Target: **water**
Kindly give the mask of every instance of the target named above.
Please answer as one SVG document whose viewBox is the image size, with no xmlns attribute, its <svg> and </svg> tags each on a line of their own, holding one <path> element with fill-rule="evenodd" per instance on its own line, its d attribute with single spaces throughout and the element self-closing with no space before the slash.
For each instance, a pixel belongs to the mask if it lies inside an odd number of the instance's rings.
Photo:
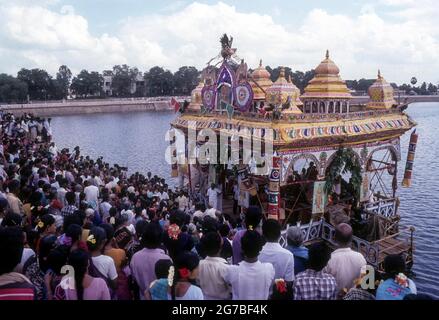
<svg viewBox="0 0 439 320">
<path fill-rule="evenodd" d="M 53 129 L 55 141 L 59 147 L 68 147 L 72 149 L 76 145 L 80 146 L 83 154 L 89 155 L 93 158 L 103 156 L 106 161 L 128 167 L 131 173 L 138 171 L 145 173 L 149 171 L 163 177 L 173 185 L 176 181 L 170 178 L 170 167 L 165 161 L 165 151 L 168 145 L 165 141 L 165 133 L 175 115 L 171 113 L 152 113 L 145 113 L 81 115 L 53 118 Z M 439 144 L 436 140 L 439 136 L 439 103 L 424 103 L 422 104 L 412 104 L 407 111 L 418 124 L 417 129 L 419 137 L 413 174 L 412 186 L 407 189 L 399 187 L 399 195 L 401 199 L 400 211 L 403 225 L 411 225 L 416 228 L 415 237 L 415 262 L 413 271 L 416 275 L 415 281 L 420 292 L 428 293 L 439 299 L 439 250 L 437 244 L 439 240 L 439 210 L 436 208 L 439 204 Z M 399 164 L 399 181 L 402 181 L 410 134 L 401 137 L 402 160 Z"/>
</svg>

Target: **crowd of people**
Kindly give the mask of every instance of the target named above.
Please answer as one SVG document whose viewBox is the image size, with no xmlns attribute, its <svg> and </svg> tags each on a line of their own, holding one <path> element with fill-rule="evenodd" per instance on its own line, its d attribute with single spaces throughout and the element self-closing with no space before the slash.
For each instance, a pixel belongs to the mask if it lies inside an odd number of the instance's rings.
<svg viewBox="0 0 439 320">
<path fill-rule="evenodd" d="M 40 119 L 28 114 L 18 117 L 6 113 L 1 115 L 0 176 L 0 299 L 73 300 L 255 300 L 280 299 L 310 300 L 333 299 L 360 300 L 383 299 L 400 300 L 418 296 L 414 282 L 405 275 L 405 262 L 400 256 L 388 256 L 384 262 L 385 276 L 377 287 L 373 284 L 365 288 L 363 279 L 368 276 L 364 257 L 350 248 L 353 228 L 344 223 L 337 226 L 335 237 L 340 247 L 331 253 L 325 242 L 315 243 L 308 247 L 303 246 L 303 234 L 299 227 L 290 227 L 285 234 L 289 245 L 282 247 L 279 243 L 282 228 L 277 220 L 265 219 L 259 207 L 251 206 L 246 210 L 241 219 L 221 212 L 214 207 L 218 191 L 212 186 L 206 203 L 193 201 L 184 190 L 171 190 L 163 179 L 150 173 L 143 175 L 137 172 L 128 176 L 126 168 L 106 163 L 101 157 L 95 160 L 81 154 L 80 148 L 59 150 L 53 141 L 49 119 Z"/>
</svg>

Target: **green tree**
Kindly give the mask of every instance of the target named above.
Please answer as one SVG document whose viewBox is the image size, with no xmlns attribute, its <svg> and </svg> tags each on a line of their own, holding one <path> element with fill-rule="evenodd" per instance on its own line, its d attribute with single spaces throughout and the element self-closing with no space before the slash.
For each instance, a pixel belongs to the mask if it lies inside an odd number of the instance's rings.
<svg viewBox="0 0 439 320">
<path fill-rule="evenodd" d="M 145 73 L 144 77 L 147 89 L 148 96 L 164 96 L 174 94 L 174 81 L 173 74 L 169 70 L 165 70 L 161 67 L 155 66 Z"/>
<path fill-rule="evenodd" d="M 44 70 L 40 69 L 31 69 L 31 70 L 23 68 L 17 74 L 17 78 L 27 84 L 29 96 L 31 100 L 44 100 L 53 98 L 56 94 L 53 91 L 52 77 Z"/>
<path fill-rule="evenodd" d="M 131 68 L 125 64 L 123 65 L 117 65 L 113 67 L 113 73 L 112 84 L 111 84 L 114 97 L 115 96 L 122 97 L 126 97 L 131 96 L 134 92 L 134 88 L 139 71 L 137 68 Z"/>
<path fill-rule="evenodd" d="M 90 96 L 100 96 L 102 93 L 103 81 L 103 76 L 97 72 L 93 71 L 89 72 L 86 70 L 82 70 L 77 76 L 73 78 L 71 88 L 74 94 L 78 96 L 86 98 Z"/>
<path fill-rule="evenodd" d="M 60 94 L 61 98 L 67 98 L 68 94 L 68 89 L 69 89 L 72 77 L 72 73 L 70 69 L 65 65 L 61 65 L 58 70 L 57 74 L 56 75 L 56 79 L 57 85 L 56 83 L 57 90 L 60 90 Z"/>
<path fill-rule="evenodd" d="M 430 82 L 427 89 L 429 94 L 436 94 L 437 92 L 437 87 L 431 83 Z"/>
<path fill-rule="evenodd" d="M 173 80 L 175 85 L 175 94 L 182 95 L 190 95 L 193 89 L 197 86 L 198 82 L 198 78 L 200 74 L 198 70 L 194 67 L 190 66 L 182 66 L 179 70 L 175 72 L 173 76 Z"/>
<path fill-rule="evenodd" d="M 28 88 L 26 83 L 12 76 L 5 74 L 0 74 L 0 102 L 5 103 L 15 103 L 24 102 L 27 100 Z"/>
</svg>

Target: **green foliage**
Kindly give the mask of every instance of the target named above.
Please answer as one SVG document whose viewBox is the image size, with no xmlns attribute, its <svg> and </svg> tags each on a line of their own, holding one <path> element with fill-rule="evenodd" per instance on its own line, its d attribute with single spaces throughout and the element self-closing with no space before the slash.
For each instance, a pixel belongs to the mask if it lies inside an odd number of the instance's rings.
<svg viewBox="0 0 439 320">
<path fill-rule="evenodd" d="M 57 94 L 54 91 L 53 81 L 51 76 L 44 70 L 40 69 L 28 69 L 22 68 L 17 74 L 17 79 L 26 83 L 28 87 L 28 93 L 31 100 L 46 100 L 56 98 Z"/>
<path fill-rule="evenodd" d="M 27 100 L 28 88 L 26 83 L 12 76 L 5 74 L 0 74 L 0 102 L 5 103 L 24 102 Z"/>
<path fill-rule="evenodd" d="M 157 66 L 152 68 L 146 73 L 144 77 L 148 93 L 148 96 L 163 96 L 170 95 L 174 94 L 174 81 L 173 74 L 169 70 L 165 70 L 162 68 Z"/>
<path fill-rule="evenodd" d="M 362 180 L 361 169 L 361 165 L 357 157 L 354 152 L 351 148 L 340 148 L 337 152 L 326 173 L 326 180 L 325 189 L 328 194 L 332 189 L 338 177 L 349 172 L 351 173 L 351 181 L 355 195 L 358 199 L 360 192 Z"/>
<path fill-rule="evenodd" d="M 58 95 L 62 98 L 67 98 L 72 77 L 72 73 L 70 69 L 65 65 L 63 65 L 59 67 L 58 72 L 56 75 L 56 85 L 58 93 L 57 95 Z"/>
<path fill-rule="evenodd" d="M 200 73 L 195 67 L 185 66 L 180 68 L 177 72 L 174 73 L 173 77 L 173 81 L 175 85 L 174 89 L 175 94 L 182 95 L 190 95 L 193 89 L 197 86 Z"/>
<path fill-rule="evenodd" d="M 141 74 L 137 68 L 131 68 L 127 64 L 122 65 L 117 65 L 113 67 L 112 75 L 113 75 L 111 86 L 113 92 L 113 96 L 122 97 L 129 97 L 137 91 L 141 91 L 139 90 L 143 88 L 138 88 L 137 83 L 135 86 L 135 91 L 133 91 L 138 75 Z M 138 86 L 141 87 L 141 85 Z"/>
<path fill-rule="evenodd" d="M 93 71 L 89 72 L 86 70 L 82 70 L 77 76 L 73 78 L 71 86 L 73 93 L 78 96 L 86 98 L 90 96 L 100 96 L 102 93 L 103 80 L 103 76 L 97 72 Z"/>
</svg>

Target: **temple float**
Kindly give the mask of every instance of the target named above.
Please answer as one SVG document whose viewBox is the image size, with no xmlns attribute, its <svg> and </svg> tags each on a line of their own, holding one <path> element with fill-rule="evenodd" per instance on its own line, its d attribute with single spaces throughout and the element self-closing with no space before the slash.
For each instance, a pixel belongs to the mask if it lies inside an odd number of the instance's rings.
<svg viewBox="0 0 439 320">
<path fill-rule="evenodd" d="M 399 226 L 399 200 L 397 196 L 397 163 L 401 160 L 400 137 L 417 125 L 404 111 L 408 105 L 398 105 L 394 99 L 392 87 L 379 72 L 375 83 L 369 89 L 370 101 L 365 105 L 353 105 L 350 91 L 339 75 L 340 70 L 331 59 L 328 50 L 324 59 L 315 69 L 315 75 L 302 94 L 282 67 L 277 81 L 271 82 L 270 74 L 261 64 L 251 72 L 244 61 L 238 57 L 230 39 L 225 35 L 221 38 L 222 50 L 218 56 L 210 60 L 203 72 L 200 83 L 193 91 L 191 102 L 170 125 L 184 137 L 184 150 L 178 153 L 186 160 L 179 163 L 180 176 L 188 175 L 188 187 L 191 195 L 204 195 L 213 181 L 223 190 L 219 211 L 231 215 L 232 186 L 236 180 L 239 187 L 239 205 L 242 214 L 250 204 L 261 205 L 267 218 L 278 219 L 285 226 L 297 223 L 302 229 L 307 243 L 320 239 L 327 241 L 330 246 L 335 247 L 334 237 L 335 225 L 348 221 L 353 227 L 355 235 L 352 247 L 364 255 L 369 264 L 381 271 L 384 257 L 389 254 L 403 254 L 409 266 L 413 264 L 413 229 Z M 259 144 L 263 161 L 258 162 L 256 149 Z M 203 137 L 207 128 L 216 136 Z M 208 156 L 202 162 L 198 157 L 200 152 Z M 284 233 L 280 243 L 287 245 Z M 212 146 L 223 151 L 211 152 Z M 194 143 L 194 131 L 198 137 Z"/>
</svg>

